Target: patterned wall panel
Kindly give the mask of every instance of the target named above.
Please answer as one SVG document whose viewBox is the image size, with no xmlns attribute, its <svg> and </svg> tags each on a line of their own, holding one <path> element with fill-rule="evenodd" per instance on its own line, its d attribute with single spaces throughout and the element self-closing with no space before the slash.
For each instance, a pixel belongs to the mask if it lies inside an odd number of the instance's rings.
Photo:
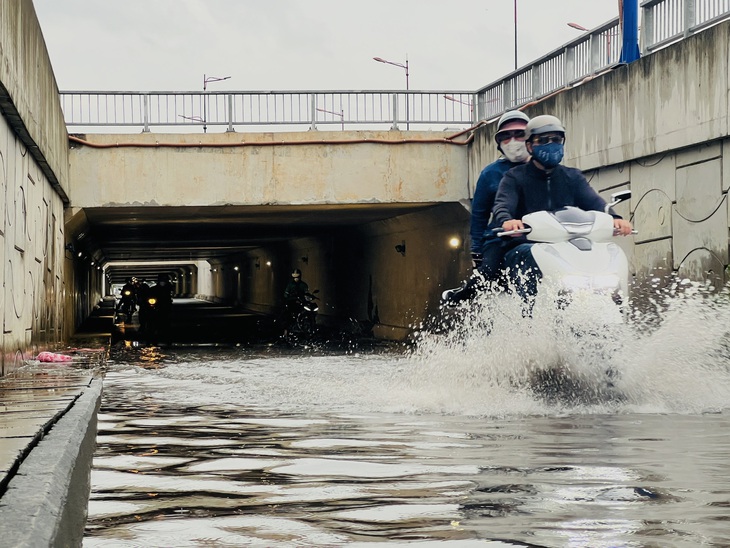
<svg viewBox="0 0 730 548">
<path fill-rule="evenodd" d="M 644 243 L 637 243 L 634 248 L 634 255 L 629 257 L 632 267 L 632 272 L 635 272 L 637 282 L 643 285 L 651 285 L 653 277 L 663 278 L 662 284 L 667 281 L 673 269 L 672 260 L 672 242 L 670 238 L 664 240 L 652 241 Z"/>
<path fill-rule="evenodd" d="M 706 218 L 698 221 L 693 221 L 680 213 L 678 203 L 673 212 L 672 222 L 673 226 L 673 267 L 678 270 L 682 268 L 688 277 L 698 280 L 704 278 L 704 272 L 718 272 L 718 264 L 728 265 L 728 208 L 726 203 L 727 197 L 722 195 L 719 203 L 714 204 L 716 209 Z M 721 274 L 724 267 L 719 269 Z"/>
<path fill-rule="evenodd" d="M 688 221 L 695 222 L 701 222 L 714 214 L 723 199 L 721 175 L 721 158 L 716 158 L 699 163 L 677 168 L 676 173 L 676 209 L 678 214 Z"/>
<path fill-rule="evenodd" d="M 657 190 L 663 193 L 672 202 L 676 201 L 675 190 L 675 156 L 669 152 L 664 154 L 656 155 L 634 161 L 631 166 L 631 180 L 632 202 L 635 206 L 640 203 L 642 197 L 651 191 Z"/>
<path fill-rule="evenodd" d="M 633 224 L 639 231 L 634 237 L 636 243 L 639 243 L 672 237 L 672 226 L 671 222 L 673 205 L 670 197 L 662 190 L 652 190 L 640 195 L 634 190 L 632 184 L 632 199 L 634 211 L 633 216 Z"/>
</svg>

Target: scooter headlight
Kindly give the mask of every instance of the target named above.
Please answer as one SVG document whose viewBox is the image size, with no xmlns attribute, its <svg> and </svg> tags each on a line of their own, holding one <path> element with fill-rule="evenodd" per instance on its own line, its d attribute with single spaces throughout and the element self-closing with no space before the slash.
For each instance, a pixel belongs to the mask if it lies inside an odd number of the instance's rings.
<svg viewBox="0 0 730 548">
<path fill-rule="evenodd" d="M 591 276 L 569 275 L 564 276 L 562 280 L 564 286 L 569 289 L 580 290 L 598 290 L 613 289 L 618 287 L 620 281 L 618 276 L 614 274 L 608 274 L 604 275 Z"/>
</svg>

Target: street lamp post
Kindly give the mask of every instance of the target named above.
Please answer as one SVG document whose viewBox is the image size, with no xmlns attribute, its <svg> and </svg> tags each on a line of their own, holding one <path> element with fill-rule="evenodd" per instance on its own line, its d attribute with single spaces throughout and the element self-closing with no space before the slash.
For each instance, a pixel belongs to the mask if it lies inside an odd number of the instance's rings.
<svg viewBox="0 0 730 548">
<path fill-rule="evenodd" d="M 407 131 L 409 128 L 409 66 L 407 56 L 404 64 L 399 63 L 386 60 L 379 57 L 372 57 L 375 61 L 399 67 L 405 69 L 406 85 L 406 98 L 405 102 L 406 106 L 406 115 Z"/>
<path fill-rule="evenodd" d="M 517 0 L 514 0 L 514 70 L 517 70 L 518 66 L 518 25 L 517 4 Z"/>
<path fill-rule="evenodd" d="M 203 87 L 204 93 L 207 89 L 207 84 L 210 82 L 214 82 L 226 80 L 230 78 L 230 76 L 223 77 L 219 77 L 207 76 L 204 73 L 203 83 Z M 208 132 L 207 131 L 207 97 L 203 96 L 203 125 L 204 133 Z"/>
</svg>

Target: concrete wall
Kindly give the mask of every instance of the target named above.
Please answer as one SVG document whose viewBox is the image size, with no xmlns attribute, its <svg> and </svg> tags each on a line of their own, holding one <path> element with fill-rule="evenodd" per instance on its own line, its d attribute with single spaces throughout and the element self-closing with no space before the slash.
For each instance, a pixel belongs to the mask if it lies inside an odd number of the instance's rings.
<svg viewBox="0 0 730 548">
<path fill-rule="evenodd" d="M 315 141 L 309 133 L 259 134 L 222 133 L 199 135 L 88 135 L 86 140 L 99 148 L 75 144 L 70 155 L 72 200 L 74 207 L 109 207 L 129 205 L 186 206 L 232 204 L 236 205 L 455 201 L 464 195 L 466 175 L 466 147 L 443 143 L 442 134 L 429 132 L 412 132 L 408 134 L 409 143 L 402 144 L 404 135 L 391 132 L 349 132 L 345 139 L 342 132 L 317 132 Z M 118 146 L 119 142 L 134 146 Z"/>
<path fill-rule="evenodd" d="M 626 66 L 620 66 L 573 89 L 563 91 L 525 110 L 530 116 L 546 113 L 557 115 L 567 127 L 566 159 L 563 163 L 583 169 L 594 188 L 605 194 L 617 189 L 630 188 L 632 192 L 629 214 L 639 233 L 631 242 L 621 241 L 628 251 L 632 270 L 639 282 L 655 275 L 674 271 L 681 277 L 710 281 L 717 287 L 727 282 L 729 213 L 727 192 L 730 185 L 730 23 L 726 22 Z M 471 180 L 475 180 L 481 167 L 496 158 L 492 125 L 478 132 L 470 157 Z"/>
<path fill-rule="evenodd" d="M 68 288 L 64 244 L 64 215 L 65 187 L 68 177 L 67 138 L 55 80 L 31 0 L 3 0 L 0 4 L 0 167 L 0 259 L 2 263 L 3 289 L 0 293 L 0 317 L 3 327 L 0 342 L 2 357 L 0 373 L 4 374 L 20 365 L 40 347 L 53 346 L 69 336 L 69 323 L 74 321 L 64 305 Z"/>
</svg>

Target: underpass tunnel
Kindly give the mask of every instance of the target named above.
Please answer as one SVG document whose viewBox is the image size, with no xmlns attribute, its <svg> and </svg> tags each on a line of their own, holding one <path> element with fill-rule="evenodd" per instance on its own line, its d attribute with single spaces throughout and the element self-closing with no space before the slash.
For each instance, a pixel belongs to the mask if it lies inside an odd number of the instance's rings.
<svg viewBox="0 0 730 548">
<path fill-rule="evenodd" d="M 300 269 L 310 290 L 319 290 L 319 324 L 335 329 L 354 321 L 370 326 L 376 339 L 404 340 L 430 315 L 437 314 L 442 290 L 459 284 L 470 270 L 467 242 L 469 212 L 459 203 L 404 203 L 302 206 L 162 207 L 100 207 L 76 211 L 67 218 L 66 235 L 74 250 L 75 291 L 101 300 L 131 277 L 154 281 L 160 272 L 171 277 L 176 298 L 194 299 L 272 318 L 283 309 L 283 292 L 294 267 Z"/>
</svg>

